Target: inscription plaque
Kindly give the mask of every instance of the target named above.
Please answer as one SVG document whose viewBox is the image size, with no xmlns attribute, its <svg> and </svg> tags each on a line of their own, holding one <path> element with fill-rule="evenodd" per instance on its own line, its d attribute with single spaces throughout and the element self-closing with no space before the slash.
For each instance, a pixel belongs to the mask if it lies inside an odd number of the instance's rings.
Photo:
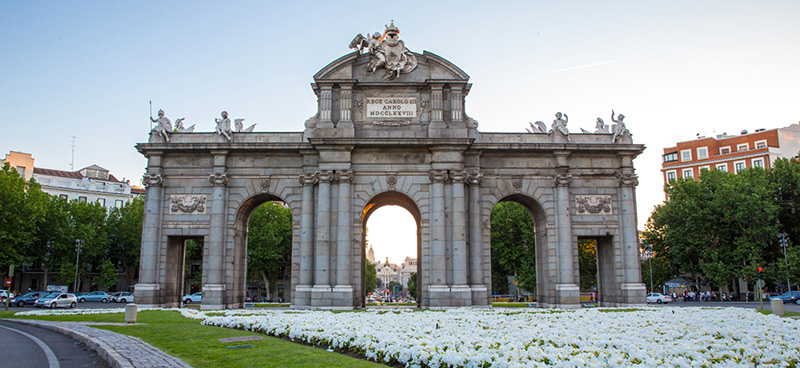
<svg viewBox="0 0 800 368">
<path fill-rule="evenodd" d="M 391 119 L 415 118 L 417 115 L 417 101 L 416 97 L 390 97 L 386 98 L 366 98 L 367 118 Z"/>
</svg>

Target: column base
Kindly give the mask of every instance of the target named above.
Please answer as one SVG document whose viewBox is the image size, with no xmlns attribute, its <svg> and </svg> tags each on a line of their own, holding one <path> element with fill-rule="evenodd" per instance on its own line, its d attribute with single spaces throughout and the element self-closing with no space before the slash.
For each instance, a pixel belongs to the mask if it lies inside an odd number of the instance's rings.
<svg viewBox="0 0 800 368">
<path fill-rule="evenodd" d="M 292 293 L 291 306 L 293 308 L 303 308 L 311 306 L 311 301 L 312 285 L 297 285 L 295 288 L 293 295 Z"/>
<path fill-rule="evenodd" d="M 215 309 L 225 309 L 224 299 L 225 289 L 225 284 L 204 284 L 203 287 L 203 299 L 201 304 L 200 309 L 204 310 Z"/>
<path fill-rule="evenodd" d="M 488 288 L 484 285 L 470 285 L 471 293 L 471 300 L 473 306 L 487 306 L 485 307 L 491 306 L 491 303 L 489 295 Z"/>
<path fill-rule="evenodd" d="M 471 289 L 468 285 L 464 284 L 462 285 L 454 285 L 450 287 L 450 306 L 459 307 L 472 305 L 472 300 Z"/>
<path fill-rule="evenodd" d="M 354 301 L 354 290 L 353 286 L 349 285 L 337 285 L 334 286 L 330 295 L 331 306 L 335 307 L 344 308 L 348 308 L 352 309 Z"/>
<path fill-rule="evenodd" d="M 311 292 L 311 303 L 310 303 L 312 307 L 331 307 L 330 296 L 332 290 L 331 286 L 326 285 L 313 285 Z"/>
<path fill-rule="evenodd" d="M 621 293 L 621 304 L 628 306 L 642 306 L 646 304 L 646 286 L 642 283 L 624 283 L 620 285 Z"/>
<path fill-rule="evenodd" d="M 134 294 L 134 298 L 138 305 L 150 305 L 160 307 L 160 293 L 161 289 L 159 284 L 155 283 L 139 283 L 135 285 Z"/>
<path fill-rule="evenodd" d="M 575 309 L 581 307 L 580 300 L 580 288 L 575 284 L 557 284 L 555 287 L 556 295 L 555 302 L 550 305 L 555 308 L 560 308 Z"/>
</svg>

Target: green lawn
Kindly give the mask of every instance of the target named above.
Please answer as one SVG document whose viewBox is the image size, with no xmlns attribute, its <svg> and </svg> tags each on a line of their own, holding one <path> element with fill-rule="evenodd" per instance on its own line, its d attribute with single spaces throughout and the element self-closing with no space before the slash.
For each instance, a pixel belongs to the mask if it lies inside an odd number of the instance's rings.
<svg viewBox="0 0 800 368">
<path fill-rule="evenodd" d="M 218 338 L 259 335 L 251 332 L 217 327 L 200 325 L 200 321 L 183 318 L 179 312 L 167 311 L 144 311 L 138 313 L 137 322 L 142 323 L 135 326 L 92 326 L 131 336 L 138 337 L 165 352 L 181 359 L 195 368 L 210 367 L 348 367 L 380 367 L 380 364 L 340 354 L 263 335 L 266 339 L 241 342 L 221 343 Z M 0 312 L 0 318 L 21 318 L 58 321 L 124 322 L 124 314 L 54 316 L 16 317 L 10 312 Z M 248 349 L 225 349 L 229 346 L 254 345 Z"/>
</svg>

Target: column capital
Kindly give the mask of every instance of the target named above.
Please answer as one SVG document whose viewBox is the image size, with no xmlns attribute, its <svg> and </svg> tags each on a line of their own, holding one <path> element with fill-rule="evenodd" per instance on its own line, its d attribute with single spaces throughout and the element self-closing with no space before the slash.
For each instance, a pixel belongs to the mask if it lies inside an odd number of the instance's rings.
<svg viewBox="0 0 800 368">
<path fill-rule="evenodd" d="M 341 183 L 347 183 L 351 182 L 354 176 L 353 170 L 349 169 L 345 169 L 347 170 L 337 170 L 334 175 L 335 180 Z"/>
<path fill-rule="evenodd" d="M 145 174 L 142 179 L 142 182 L 145 187 L 156 186 L 160 186 L 163 182 L 163 177 L 159 174 Z"/>
<path fill-rule="evenodd" d="M 429 174 L 429 178 L 431 182 L 436 183 L 444 183 L 448 177 L 448 175 L 447 170 L 430 170 Z"/>
<path fill-rule="evenodd" d="M 224 186 L 228 183 L 228 178 L 227 173 L 223 172 L 219 173 L 219 172 L 215 173 L 211 173 L 209 177 L 209 180 L 212 185 L 217 186 Z"/>
<path fill-rule="evenodd" d="M 476 172 L 471 172 L 467 174 L 466 181 L 467 184 L 472 185 L 480 185 L 482 181 L 482 175 L 480 172 L 474 171 Z"/>
<path fill-rule="evenodd" d="M 304 186 L 309 185 L 315 185 L 318 181 L 315 173 L 303 173 L 299 174 L 299 183 Z"/>
<path fill-rule="evenodd" d="M 568 186 L 572 182 L 573 178 L 572 174 L 568 173 L 557 173 L 554 177 L 554 181 L 556 186 Z"/>
<path fill-rule="evenodd" d="M 460 170 L 462 171 L 450 171 L 449 176 L 453 183 L 465 183 L 467 178 L 468 178 L 468 175 L 466 171 Z"/>
<path fill-rule="evenodd" d="M 320 183 L 330 183 L 334 178 L 333 171 L 329 170 L 318 170 L 315 174 L 315 175 L 317 179 Z"/>
<path fill-rule="evenodd" d="M 637 175 L 630 173 L 617 173 L 617 178 L 621 187 L 635 187 L 639 184 Z"/>
</svg>

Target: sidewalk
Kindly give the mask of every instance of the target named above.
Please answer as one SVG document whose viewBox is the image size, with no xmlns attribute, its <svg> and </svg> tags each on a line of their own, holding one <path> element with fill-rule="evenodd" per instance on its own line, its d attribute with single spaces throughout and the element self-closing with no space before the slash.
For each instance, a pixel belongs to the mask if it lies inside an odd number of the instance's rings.
<svg viewBox="0 0 800 368">
<path fill-rule="evenodd" d="M 5 321 L 17 323 L 48 329 L 68 336 L 84 344 L 89 348 L 93 350 L 113 368 L 131 368 L 135 367 L 160 368 L 174 367 L 191 368 L 188 364 L 177 358 L 170 356 L 149 344 L 137 338 L 105 330 L 93 328 L 78 322 L 61 322 L 13 319 L 1 319 Z"/>
</svg>

